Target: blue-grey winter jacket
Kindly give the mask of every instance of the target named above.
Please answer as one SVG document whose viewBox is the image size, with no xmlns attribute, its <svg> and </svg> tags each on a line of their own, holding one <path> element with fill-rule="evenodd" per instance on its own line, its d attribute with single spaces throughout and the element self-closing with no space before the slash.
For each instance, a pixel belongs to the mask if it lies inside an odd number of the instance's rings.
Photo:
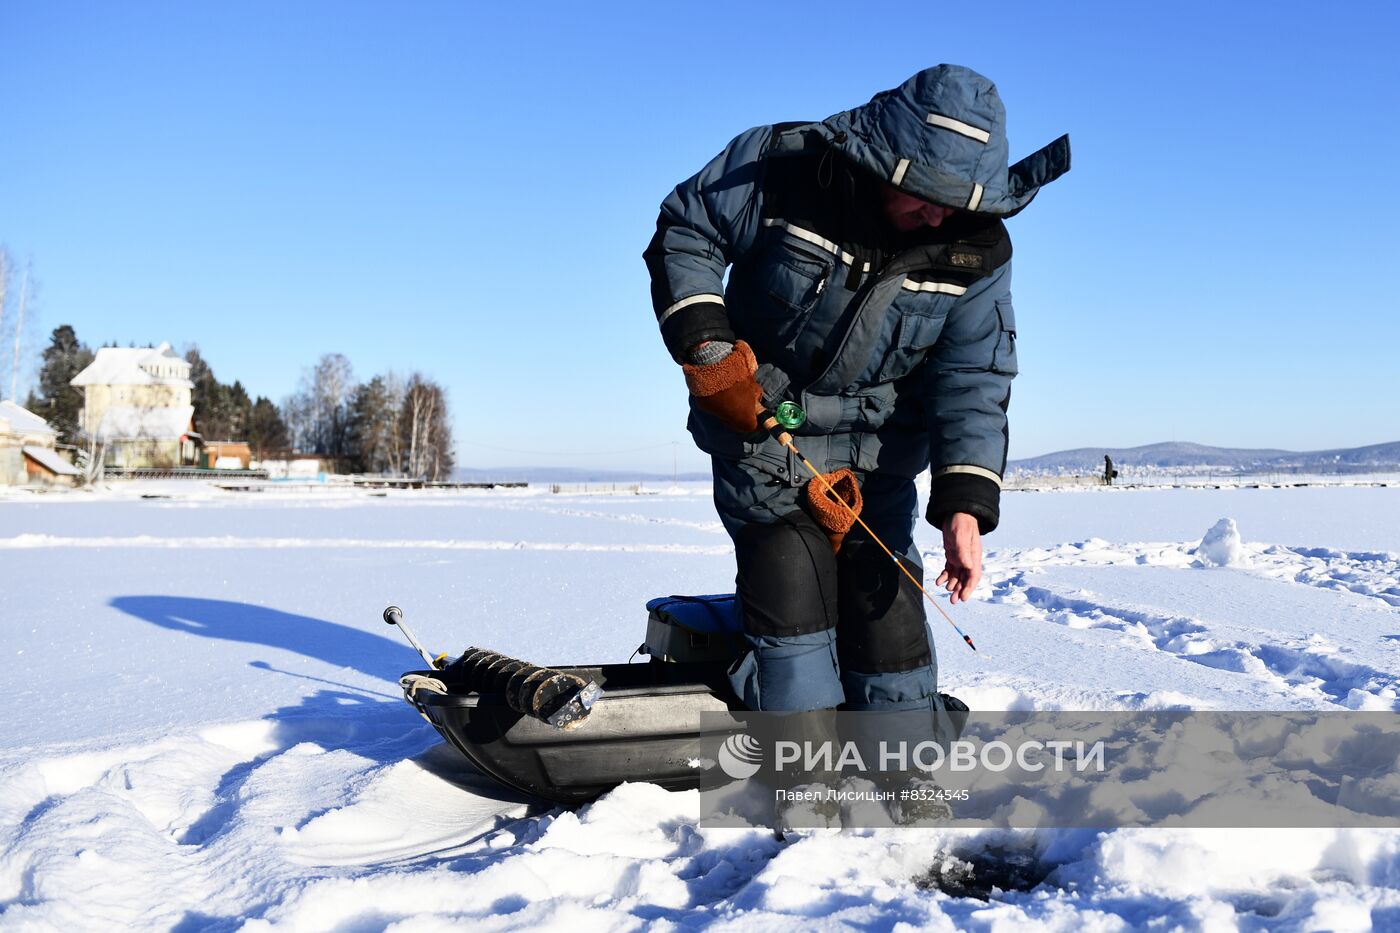
<svg viewBox="0 0 1400 933">
<path fill-rule="evenodd" d="M 977 516 L 984 532 L 996 527 L 1007 446 L 1007 407 L 1016 365 L 1016 328 L 1010 293 L 1010 242 L 1001 219 L 1022 209 L 1040 188 L 1069 169 L 1067 136 L 1008 168 L 1004 110 L 993 83 L 966 68 L 945 65 L 928 69 L 861 106 L 817 122 L 765 126 L 745 131 L 662 203 L 656 234 L 645 254 L 651 275 L 654 307 L 664 340 L 677 361 L 702 339 L 746 340 L 763 366 L 759 375 L 769 400 L 792 397 L 809 413 L 799 441 L 804 454 L 824 469 L 846 466 L 912 477 L 931 465 L 933 480 L 928 518 L 936 524 L 956 510 Z M 751 443 L 695 409 L 689 426 L 700 447 L 715 456 L 744 460 L 793 485 L 803 478 L 778 442 Z M 938 227 L 901 235 L 884 220 L 880 200 L 882 184 L 959 211 Z"/>
</svg>

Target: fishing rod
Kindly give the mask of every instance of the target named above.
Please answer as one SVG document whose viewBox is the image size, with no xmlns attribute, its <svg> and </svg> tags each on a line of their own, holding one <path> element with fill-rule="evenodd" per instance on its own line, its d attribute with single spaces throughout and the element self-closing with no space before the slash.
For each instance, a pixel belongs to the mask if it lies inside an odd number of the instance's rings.
<svg viewBox="0 0 1400 933">
<path fill-rule="evenodd" d="M 796 447 L 789 432 L 801 426 L 806 421 L 806 412 L 797 404 L 790 401 L 782 401 L 770 413 L 760 402 L 756 412 L 760 425 L 793 454 L 797 457 L 830 497 L 844 508 L 922 594 L 925 598 L 954 629 L 972 650 L 977 650 L 972 640 L 936 601 L 917 578 L 899 558 L 860 517 L 858 512 L 841 497 L 826 479 Z"/>
</svg>

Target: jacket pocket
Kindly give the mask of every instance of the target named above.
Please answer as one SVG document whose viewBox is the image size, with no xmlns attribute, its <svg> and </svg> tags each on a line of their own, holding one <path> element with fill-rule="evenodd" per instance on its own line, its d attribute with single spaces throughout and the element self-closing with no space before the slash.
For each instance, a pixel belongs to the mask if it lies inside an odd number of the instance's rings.
<svg viewBox="0 0 1400 933">
<path fill-rule="evenodd" d="M 929 306 L 915 310 L 902 310 L 892 341 L 877 377 L 877 383 L 893 382 L 911 373 L 922 361 L 929 350 L 935 345 L 942 330 L 952 298 L 919 298 Z M 896 302 L 894 307 L 898 312 L 900 302 Z"/>
<path fill-rule="evenodd" d="M 738 307 L 773 338 L 776 344 L 790 348 L 796 343 L 810 315 L 829 283 L 835 267 L 835 257 L 796 244 L 785 238 L 777 238 L 732 274 L 734 289 L 730 296 L 730 307 Z"/>
<path fill-rule="evenodd" d="M 996 301 L 996 311 L 999 322 L 999 332 L 991 367 L 993 371 L 1007 375 L 1015 375 L 1019 372 L 1016 351 L 1016 325 L 1013 306 L 1008 298 Z"/>
</svg>

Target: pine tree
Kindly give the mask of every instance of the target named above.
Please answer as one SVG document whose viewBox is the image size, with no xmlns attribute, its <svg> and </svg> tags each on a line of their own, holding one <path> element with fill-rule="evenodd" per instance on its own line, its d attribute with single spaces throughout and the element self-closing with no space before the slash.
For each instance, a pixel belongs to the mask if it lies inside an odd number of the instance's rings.
<svg viewBox="0 0 1400 933">
<path fill-rule="evenodd" d="M 224 387 L 220 385 L 208 363 L 203 358 L 197 346 L 192 346 L 186 351 L 185 358 L 191 365 L 189 379 L 193 383 L 192 396 L 195 426 L 206 442 L 216 440 L 228 439 L 226 422 L 223 417 L 223 395 Z"/>
<path fill-rule="evenodd" d="M 227 436 L 231 439 L 246 439 L 250 422 L 253 403 L 240 381 L 236 380 L 231 386 L 225 387 L 222 400 L 224 408 L 223 412 L 226 424 Z"/>
<path fill-rule="evenodd" d="M 79 420 L 84 402 L 83 390 L 70 385 L 72 379 L 95 359 L 93 351 L 78 341 L 73 327 L 66 324 L 53 329 L 50 344 L 43 352 L 37 393 L 31 393 L 26 407 L 47 421 L 58 432 L 60 443 L 76 444 L 79 437 Z"/>
<path fill-rule="evenodd" d="M 260 396 L 251 406 L 247 423 L 247 437 L 254 459 L 263 460 L 269 452 L 278 452 L 287 450 L 291 445 L 289 430 L 277 406 L 268 399 Z"/>
<path fill-rule="evenodd" d="M 239 380 L 227 386 L 219 382 L 210 366 L 195 345 L 186 350 L 185 359 L 191 364 L 190 379 L 193 384 L 192 395 L 196 428 L 206 441 L 244 439 L 248 433 L 253 403 Z"/>
<path fill-rule="evenodd" d="M 347 433 L 347 442 L 351 468 L 360 472 L 383 474 L 399 471 L 397 437 L 401 400 L 395 396 L 391 379 L 377 375 L 367 383 L 357 386 L 350 397 Z"/>
</svg>

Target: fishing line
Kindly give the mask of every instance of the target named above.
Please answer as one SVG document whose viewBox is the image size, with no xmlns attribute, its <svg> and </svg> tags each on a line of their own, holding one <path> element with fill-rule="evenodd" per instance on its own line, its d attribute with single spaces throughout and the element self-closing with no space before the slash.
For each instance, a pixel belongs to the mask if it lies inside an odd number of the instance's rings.
<svg viewBox="0 0 1400 933">
<path fill-rule="evenodd" d="M 977 650 L 972 640 L 934 599 L 919 580 L 861 518 L 857 512 L 840 496 L 826 479 L 801 453 L 795 446 L 787 429 L 797 429 L 806 419 L 806 413 L 794 402 L 781 402 L 772 413 L 758 406 L 758 415 L 764 428 L 800 460 L 816 481 L 820 482 L 829 496 L 849 512 L 855 521 L 886 554 L 923 595 L 926 599 L 955 630 L 972 650 Z"/>
</svg>

